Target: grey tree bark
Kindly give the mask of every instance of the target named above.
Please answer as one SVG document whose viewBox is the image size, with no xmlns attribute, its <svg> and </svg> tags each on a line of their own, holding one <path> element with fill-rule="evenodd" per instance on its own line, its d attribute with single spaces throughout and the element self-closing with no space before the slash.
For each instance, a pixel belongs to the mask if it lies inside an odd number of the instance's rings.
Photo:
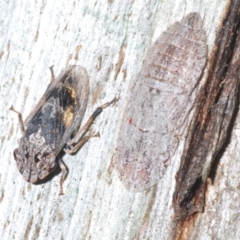
<svg viewBox="0 0 240 240">
<path fill-rule="evenodd" d="M 153 41 L 172 23 L 179 20 L 189 12 L 199 12 L 203 19 L 208 38 L 208 48 L 210 53 L 214 43 L 216 30 L 229 3 L 227 0 L 173 1 L 169 0 L 129 1 L 112 0 L 84 1 L 10 1 L 1 3 L 0 73 L 1 77 L 0 88 L 0 133 L 1 137 L 0 186 L 0 239 L 102 239 L 106 240 L 121 239 L 173 239 L 175 227 L 173 216 L 172 200 L 175 184 L 175 176 L 179 166 L 184 140 L 180 144 L 164 176 L 156 186 L 138 193 L 132 193 L 126 190 L 118 178 L 114 165 L 114 154 L 117 147 L 117 135 L 126 100 L 126 95 L 130 82 L 138 74 L 146 52 Z M 26 117 L 47 88 L 50 77 L 49 66 L 53 65 L 56 75 L 68 64 L 80 64 L 86 68 L 90 81 L 90 93 L 88 106 L 83 122 L 88 118 L 95 108 L 117 96 L 121 97 L 116 104 L 105 109 L 92 127 L 92 131 L 100 133 L 100 138 L 91 138 L 75 156 L 64 155 L 63 159 L 69 169 L 69 173 L 64 183 L 65 196 L 58 196 L 60 173 L 44 184 L 34 185 L 26 182 L 18 172 L 13 156 L 20 133 L 16 115 L 7 109 L 12 105 Z M 239 162 L 240 116 L 238 113 L 229 144 L 220 160 L 214 182 L 208 186 L 205 210 L 198 218 L 190 239 L 239 239 L 240 234 L 238 226 L 240 221 L 239 211 L 240 185 L 239 178 L 240 166 Z"/>
</svg>

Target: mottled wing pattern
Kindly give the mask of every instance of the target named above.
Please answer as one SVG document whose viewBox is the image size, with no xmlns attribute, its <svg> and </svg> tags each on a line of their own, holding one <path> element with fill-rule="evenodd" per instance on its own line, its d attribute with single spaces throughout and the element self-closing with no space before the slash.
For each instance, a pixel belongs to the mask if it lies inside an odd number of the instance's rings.
<svg viewBox="0 0 240 240">
<path fill-rule="evenodd" d="M 61 149 L 62 149 L 69 139 L 71 135 L 79 126 L 86 110 L 89 94 L 89 80 L 88 75 L 84 67 L 78 66 L 73 66 L 72 68 L 71 75 L 68 80 L 70 87 L 69 85 L 69 90 L 71 94 L 69 101 L 73 101 L 73 99 L 76 99 L 73 104 L 69 104 L 69 107 L 64 112 L 63 116 L 63 120 L 67 129 L 64 133 L 60 143 Z M 65 99 L 69 99 L 67 98 L 60 98 L 64 100 Z M 71 106 L 75 106 L 74 108 Z"/>
<path fill-rule="evenodd" d="M 73 132 L 80 123 L 86 108 L 89 91 L 89 85 L 87 73 L 83 67 L 79 66 L 71 66 L 63 72 L 51 83 L 41 99 L 25 121 L 26 127 L 24 136 L 18 140 L 19 146 L 14 152 L 15 159 L 19 170 L 26 181 L 32 182 L 32 183 L 44 178 L 56 168 L 57 163 L 56 158 Z"/>
</svg>

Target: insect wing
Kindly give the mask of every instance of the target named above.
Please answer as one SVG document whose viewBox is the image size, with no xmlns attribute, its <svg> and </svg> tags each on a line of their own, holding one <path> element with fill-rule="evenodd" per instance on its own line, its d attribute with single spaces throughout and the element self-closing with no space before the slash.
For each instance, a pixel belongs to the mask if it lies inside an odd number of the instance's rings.
<svg viewBox="0 0 240 240">
<path fill-rule="evenodd" d="M 89 80 L 88 75 L 84 67 L 78 66 L 73 66 L 71 72 L 69 76 L 69 81 L 70 85 L 68 90 L 70 91 L 71 98 L 70 98 L 72 102 L 74 103 L 69 105 L 69 107 L 65 112 L 63 118 L 64 123 L 66 130 L 62 137 L 60 145 L 62 150 L 63 147 L 67 142 L 74 131 L 80 126 L 81 122 L 82 119 L 85 113 L 88 101 L 89 93 Z"/>
</svg>

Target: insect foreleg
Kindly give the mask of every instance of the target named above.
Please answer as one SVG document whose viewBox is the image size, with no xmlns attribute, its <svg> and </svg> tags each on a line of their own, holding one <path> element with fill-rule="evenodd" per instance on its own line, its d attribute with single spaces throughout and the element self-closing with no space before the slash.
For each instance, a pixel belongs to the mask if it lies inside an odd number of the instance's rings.
<svg viewBox="0 0 240 240">
<path fill-rule="evenodd" d="M 10 110 L 18 114 L 18 119 L 20 127 L 21 132 L 24 136 L 25 133 L 25 130 L 23 122 L 22 115 L 21 113 L 15 110 L 13 106 L 11 106 L 9 110 Z"/>
</svg>

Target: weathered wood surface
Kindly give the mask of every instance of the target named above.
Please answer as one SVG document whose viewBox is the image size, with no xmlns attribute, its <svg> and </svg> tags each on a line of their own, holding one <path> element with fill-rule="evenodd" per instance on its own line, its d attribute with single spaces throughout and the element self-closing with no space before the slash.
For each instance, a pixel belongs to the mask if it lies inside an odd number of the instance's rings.
<svg viewBox="0 0 240 240">
<path fill-rule="evenodd" d="M 171 160 L 171 164 L 159 184 L 145 191 L 138 193 L 131 193 L 126 190 L 118 178 L 113 164 L 115 150 L 117 146 L 117 135 L 127 92 L 131 79 L 135 78 L 139 71 L 147 49 L 156 38 L 172 23 L 179 20 L 189 12 L 199 12 L 203 19 L 208 38 L 208 46 L 210 54 L 215 38 L 215 32 L 228 4 L 227 0 L 217 1 L 140 1 L 65 1 L 23 1 L 18 3 L 11 1 L 1 3 L 0 73 L 1 77 L 0 88 L 0 131 L 1 143 L 0 158 L 0 239 L 163 239 L 172 239 L 175 228 L 173 217 L 172 198 L 175 186 L 175 176 L 179 166 L 184 139 L 180 143 L 175 155 Z M 77 63 L 86 68 L 89 76 L 91 93 L 88 108 L 84 119 L 87 119 L 96 107 L 110 100 L 115 96 L 120 96 L 118 103 L 106 109 L 96 121 L 92 129 L 100 132 L 101 137 L 92 139 L 74 156 L 65 155 L 63 159 L 70 171 L 64 184 L 65 196 L 58 196 L 60 174 L 55 176 L 49 181 L 40 185 L 33 185 L 25 182 L 15 166 L 13 151 L 17 146 L 17 139 L 20 133 L 16 115 L 8 110 L 12 104 L 26 117 L 44 92 L 49 83 L 50 75 L 48 67 L 54 65 L 56 74 L 69 63 Z M 239 203 L 240 195 L 239 186 L 240 166 L 239 162 L 240 116 L 238 115 L 229 143 L 217 166 L 214 182 L 208 185 L 205 212 L 199 216 L 192 239 L 238 239 L 240 235 L 239 228 Z"/>
</svg>

